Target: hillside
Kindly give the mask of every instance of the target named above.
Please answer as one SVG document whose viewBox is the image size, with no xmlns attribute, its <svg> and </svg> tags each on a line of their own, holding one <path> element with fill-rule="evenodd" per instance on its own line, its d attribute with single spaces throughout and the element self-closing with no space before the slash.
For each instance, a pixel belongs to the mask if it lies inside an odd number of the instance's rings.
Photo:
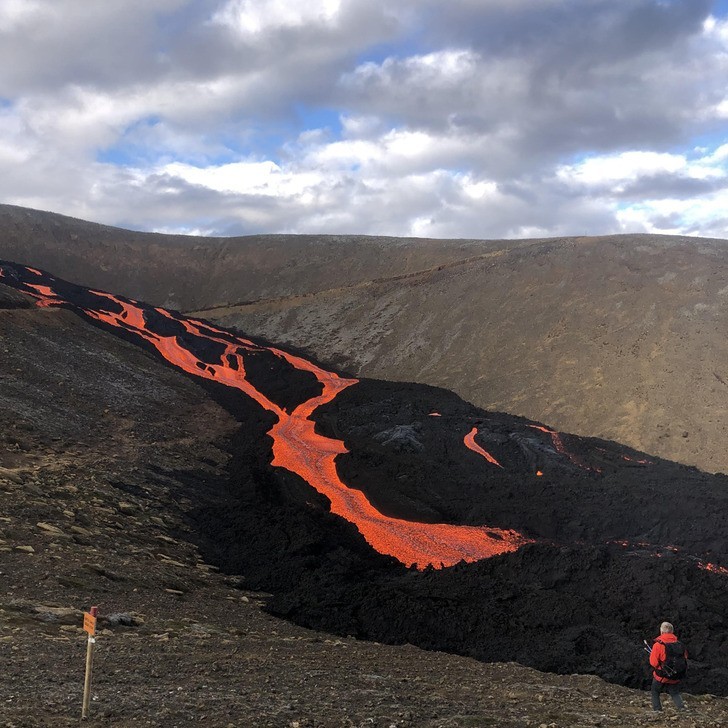
<svg viewBox="0 0 728 728">
<path fill-rule="evenodd" d="M 405 239 L 363 236 L 261 235 L 233 238 L 206 238 L 137 232 L 92 223 L 56 214 L 0 204 L 0 257 L 43 268 L 80 284 L 113 291 L 154 304 L 185 310 L 287 295 L 303 295 L 336 286 L 359 284 L 383 276 L 403 276 L 470 258 L 515 245 L 508 241 L 483 241 Z"/>
<path fill-rule="evenodd" d="M 619 236 L 542 242 L 403 280 L 382 281 L 317 294 L 195 312 L 229 326 L 300 347 L 357 375 L 426 383 L 449 388 L 479 406 L 548 422 L 560 430 L 617 440 L 651 453 L 713 471 L 728 471 L 728 281 L 728 242 L 651 236 Z"/>
<path fill-rule="evenodd" d="M 444 386 L 479 406 L 552 423 L 559 430 L 616 440 L 639 449 L 715 472 L 728 471 L 728 451 L 723 447 L 728 429 L 728 314 L 725 304 L 728 288 L 728 243 L 718 240 L 642 235 L 519 241 L 448 241 L 332 236 L 260 236 L 230 239 L 202 239 L 131 232 L 16 207 L 0 206 L 0 257 L 51 270 L 74 281 L 191 312 L 266 338 L 297 346 L 356 375 Z"/>
<path fill-rule="evenodd" d="M 102 613 L 92 725 L 149 725 L 362 726 L 529 725 L 614 726 L 651 724 L 646 693 L 606 684 L 595 677 L 542 674 L 511 662 L 487 664 L 471 659 L 508 656 L 561 671 L 592 670 L 632 684 L 644 673 L 638 635 L 649 634 L 657 613 L 675 614 L 694 653 L 694 689 L 723 690 L 724 658 L 713 635 L 721 630 L 724 575 L 701 568 L 692 552 L 726 558 L 722 520 L 723 480 L 636 453 L 616 444 L 568 437 L 517 418 L 478 411 L 448 391 L 365 380 L 343 390 L 316 417 L 322 438 L 345 437 L 349 453 L 338 466 L 353 492 L 361 488 L 380 512 L 406 517 L 424 534 L 432 521 L 493 524 L 481 535 L 490 546 L 504 540 L 497 527 L 519 528 L 540 542 L 475 564 L 415 572 L 373 553 L 351 529 L 326 512 L 326 501 L 281 467 L 271 467 L 271 452 L 258 428 L 271 425 L 259 404 L 277 401 L 292 413 L 320 393 L 310 374 L 323 375 L 317 365 L 195 321 L 82 289 L 21 266 L 3 264 L 0 288 L 0 333 L 3 349 L 0 571 L 10 577 L 0 600 L 0 716 L 9 725 L 74 725 L 77 721 L 84 647 L 80 608 L 98 602 Z M 211 380 L 222 352 L 212 341 L 227 336 L 243 348 L 249 402 Z M 680 725 L 718 727 L 728 718 L 725 700 L 708 695 L 688 698 L 692 711 Z M 655 513 L 653 489 L 690 503 L 689 523 Z M 598 545 L 610 536 L 641 534 L 683 546 Z M 174 340 L 198 362 L 185 377 L 169 358 Z M 431 651 L 365 642 L 353 637 L 421 644 Z M 324 628 L 340 637 L 277 620 L 270 613 Z M 550 545 L 552 537 L 564 542 L 585 538 L 596 545 Z M 617 505 L 614 519 L 603 519 L 605 498 Z M 560 518 L 571 500 L 579 517 Z M 432 652 L 439 646 L 466 656 Z"/>
</svg>

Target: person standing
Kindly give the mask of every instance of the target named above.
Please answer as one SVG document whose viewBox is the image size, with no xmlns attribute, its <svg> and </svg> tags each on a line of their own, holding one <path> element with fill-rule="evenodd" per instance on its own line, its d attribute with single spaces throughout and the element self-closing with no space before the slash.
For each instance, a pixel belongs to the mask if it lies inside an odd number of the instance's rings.
<svg viewBox="0 0 728 728">
<path fill-rule="evenodd" d="M 660 627 L 660 636 L 654 639 L 650 654 L 650 664 L 653 669 L 653 680 L 651 690 L 652 707 L 654 711 L 661 711 L 661 692 L 666 689 L 678 710 L 684 710 L 685 706 L 679 691 L 679 685 L 686 673 L 688 652 L 674 633 L 674 626 L 668 622 L 663 622 Z"/>
</svg>

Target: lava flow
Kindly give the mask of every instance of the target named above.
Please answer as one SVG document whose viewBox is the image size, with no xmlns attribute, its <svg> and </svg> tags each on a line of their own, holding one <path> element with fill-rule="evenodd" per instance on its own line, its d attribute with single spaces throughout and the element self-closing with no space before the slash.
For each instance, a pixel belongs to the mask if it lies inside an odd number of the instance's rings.
<svg viewBox="0 0 728 728">
<path fill-rule="evenodd" d="M 560 434 L 556 431 L 540 425 L 527 425 L 532 429 L 534 429 L 550 435 L 553 444 L 556 451 L 567 458 L 571 462 L 578 467 L 585 470 L 601 473 L 601 469 L 596 467 L 591 467 L 587 465 L 577 457 L 568 451 L 564 445 Z"/>
<path fill-rule="evenodd" d="M 406 565 L 413 564 L 419 568 L 449 566 L 462 561 L 474 561 L 512 551 L 531 541 L 516 531 L 488 527 L 414 522 L 385 516 L 374 508 L 362 491 L 349 488 L 339 478 L 335 462 L 337 455 L 348 452 L 342 441 L 326 437 L 316 432 L 312 414 L 321 406 L 332 401 L 341 391 L 356 384 L 358 380 L 343 377 L 325 370 L 302 358 L 272 347 L 264 347 L 208 323 L 159 308 L 155 309 L 133 300 L 94 290 L 78 289 L 85 305 L 63 297 L 61 291 L 77 289 L 35 269 L 5 264 L 7 275 L 0 266 L 0 275 L 4 282 L 35 297 L 39 306 L 66 306 L 110 327 L 134 334 L 153 346 L 165 360 L 188 373 L 237 389 L 276 416 L 277 421 L 268 433 L 273 440 L 273 466 L 281 467 L 299 476 L 330 500 L 330 511 L 352 522 L 370 545 L 377 551 L 394 557 Z M 295 369 L 312 373 L 322 386 L 322 393 L 297 406 L 289 413 L 269 399 L 246 378 L 245 354 L 266 351 L 284 360 Z M 153 330 L 145 313 L 153 312 L 181 326 L 189 334 L 215 343 L 222 351 L 214 363 L 199 359 L 178 336 Z M 482 451 L 483 456 L 498 465 L 496 461 Z M 98 305 L 88 306 L 90 300 L 98 300 Z"/>
<path fill-rule="evenodd" d="M 477 427 L 473 427 L 471 431 L 464 437 L 464 444 L 470 449 L 485 458 L 489 462 L 497 466 L 502 468 L 502 465 L 491 455 L 475 442 L 475 436 L 478 432 Z"/>
</svg>

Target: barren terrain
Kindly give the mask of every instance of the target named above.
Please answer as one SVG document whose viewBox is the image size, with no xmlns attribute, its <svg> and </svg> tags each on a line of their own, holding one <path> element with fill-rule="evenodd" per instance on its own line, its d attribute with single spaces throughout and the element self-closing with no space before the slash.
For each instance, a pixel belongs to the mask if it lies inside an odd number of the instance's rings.
<svg viewBox="0 0 728 728">
<path fill-rule="evenodd" d="M 0 599 L 0 717 L 6 726 L 71 725 L 78 721 L 84 648 L 80 610 L 97 603 L 102 614 L 91 725 L 121 725 L 322 726 L 609 726 L 653 724 L 646 693 L 610 685 L 595 677 L 546 675 L 514 664 L 483 664 L 472 659 L 404 646 L 388 646 L 304 629 L 261 612 L 269 597 L 246 587 L 249 574 L 220 575 L 210 561 L 223 556 L 201 513 L 230 506 L 230 456 L 239 432 L 237 423 L 205 390 L 135 347 L 86 324 L 66 310 L 23 308 L 23 297 L 0 286 L 0 333 L 3 383 L 0 554 L 3 590 Z M 728 721 L 728 706 L 723 698 L 706 695 L 689 698 L 691 714 L 679 717 L 681 726 L 719 726 Z M 665 724 L 677 717 L 667 706 Z M 677 576 L 674 563 L 664 573 Z"/>
<path fill-rule="evenodd" d="M 477 405 L 551 423 L 557 429 L 616 440 L 645 451 L 713 471 L 728 471 L 728 452 L 724 446 L 728 430 L 728 243 L 654 236 L 617 236 L 542 242 L 402 280 L 380 281 L 321 293 L 198 312 L 202 316 L 245 331 L 301 347 L 360 376 L 421 382 L 449 388 Z"/>
</svg>

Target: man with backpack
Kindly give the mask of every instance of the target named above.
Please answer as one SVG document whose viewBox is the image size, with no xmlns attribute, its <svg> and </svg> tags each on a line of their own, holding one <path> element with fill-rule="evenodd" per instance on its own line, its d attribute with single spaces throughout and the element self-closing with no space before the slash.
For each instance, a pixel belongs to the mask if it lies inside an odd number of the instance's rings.
<svg viewBox="0 0 728 728">
<path fill-rule="evenodd" d="M 652 707 L 654 711 L 662 711 L 660 693 L 666 689 L 678 710 L 686 709 L 677 686 L 686 674 L 688 653 L 684 646 L 675 635 L 673 625 L 668 622 L 663 622 L 660 627 L 660 636 L 654 639 L 650 654 L 650 664 L 653 668 L 653 679 L 651 691 Z"/>
</svg>

